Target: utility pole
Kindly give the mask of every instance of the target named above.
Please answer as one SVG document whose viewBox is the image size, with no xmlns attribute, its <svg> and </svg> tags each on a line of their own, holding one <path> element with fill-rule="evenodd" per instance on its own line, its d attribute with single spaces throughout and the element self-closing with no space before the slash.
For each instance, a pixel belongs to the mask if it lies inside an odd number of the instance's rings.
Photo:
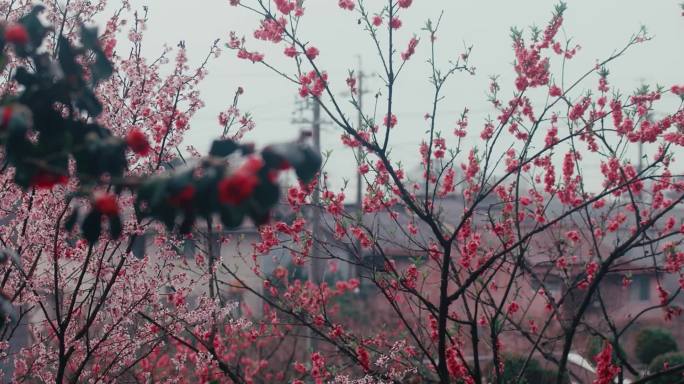
<svg viewBox="0 0 684 384">
<path fill-rule="evenodd" d="M 317 184 L 312 193 L 312 215 L 311 219 L 312 231 L 312 235 L 314 239 L 310 257 L 311 258 L 309 280 L 318 286 L 322 281 L 321 276 L 320 242 L 322 234 L 320 230 L 321 223 L 320 212 L 321 214 L 320 203 L 320 186 L 321 178 L 319 173 L 317 180 Z M 313 114 L 312 127 L 313 144 L 316 151 L 321 153 L 320 136 L 320 127 L 321 129 L 320 115 L 321 107 L 318 99 L 314 99 L 312 109 Z"/>
<path fill-rule="evenodd" d="M 311 233 L 314 240 L 310 255 L 310 262 L 308 268 L 308 280 L 315 284 L 319 285 L 322 281 L 321 271 L 322 272 L 320 255 L 321 251 L 320 242 L 323 234 L 320 230 L 321 224 L 321 215 L 320 172 L 316 179 L 317 184 L 311 195 L 311 203 L 306 212 L 306 215 L 311 226 Z M 310 125 L 313 144 L 315 151 L 321 153 L 321 109 L 320 100 L 313 98 L 303 100 L 299 98 L 295 100 L 296 107 L 292 124 Z M 305 116 L 310 110 L 312 114 L 310 118 Z"/>
<path fill-rule="evenodd" d="M 361 61 L 361 57 L 359 55 L 359 64 L 357 77 L 358 87 L 358 108 L 357 112 L 358 116 L 357 123 L 357 129 L 360 129 L 363 125 L 363 98 L 364 92 L 363 81 L 364 75 L 362 69 Z M 362 186 L 363 180 L 362 175 L 358 167 L 356 175 L 357 176 L 356 191 L 357 204 L 360 212 L 362 203 Z M 361 160 L 362 152 L 360 145 L 357 151 L 357 158 Z"/>
<path fill-rule="evenodd" d="M 313 241 L 312 247 L 309 256 L 308 275 L 308 279 L 315 287 L 316 292 L 322 281 L 322 271 L 323 273 L 320 243 L 323 239 L 324 234 L 321 230 L 321 206 L 320 182 L 320 172 L 316 179 L 317 183 L 311 195 L 311 203 L 307 208 L 305 214 L 310 224 L 310 228 Z M 295 102 L 296 107 L 292 124 L 310 125 L 314 149 L 320 153 L 321 151 L 321 107 L 320 102 L 317 98 L 312 98 L 304 100 L 297 98 Z M 310 327 L 306 332 L 309 353 L 317 350 L 317 336 Z M 312 114 L 312 118 L 305 116 L 310 110 Z"/>
</svg>

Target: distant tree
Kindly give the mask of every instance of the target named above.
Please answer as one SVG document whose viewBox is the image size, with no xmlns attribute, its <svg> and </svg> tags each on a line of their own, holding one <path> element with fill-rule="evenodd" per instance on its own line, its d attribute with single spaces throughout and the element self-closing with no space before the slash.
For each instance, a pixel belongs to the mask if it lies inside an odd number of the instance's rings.
<svg viewBox="0 0 684 384">
<path fill-rule="evenodd" d="M 543 368 L 537 359 L 533 358 L 528 360 L 526 356 L 507 354 L 503 356 L 503 367 L 501 377 L 501 382 L 507 384 L 525 384 L 546 383 L 553 382 L 556 378 L 556 372 Z M 564 376 L 563 384 L 570 384 L 570 379 L 569 374 Z M 494 367 L 490 367 L 490 371 L 494 376 Z"/>
<path fill-rule="evenodd" d="M 672 370 L 672 372 L 653 378 L 655 379 L 646 382 L 656 384 L 668 384 L 679 383 L 684 380 L 684 376 L 681 371 L 674 369 L 679 365 L 684 364 L 684 354 L 677 352 L 671 352 L 657 356 L 649 365 L 649 375 L 655 375 L 661 372 Z"/>
<path fill-rule="evenodd" d="M 678 351 L 678 346 L 676 341 L 670 332 L 662 329 L 652 328 L 647 328 L 642 330 L 637 334 L 636 338 L 635 353 L 640 362 L 647 365 L 651 363 L 657 356 L 670 352 Z"/>
</svg>

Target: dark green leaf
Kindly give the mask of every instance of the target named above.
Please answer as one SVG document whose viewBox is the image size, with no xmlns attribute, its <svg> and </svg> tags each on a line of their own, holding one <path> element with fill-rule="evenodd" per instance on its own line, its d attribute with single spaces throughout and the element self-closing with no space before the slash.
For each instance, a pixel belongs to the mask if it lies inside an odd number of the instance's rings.
<svg viewBox="0 0 684 384">
<path fill-rule="evenodd" d="M 17 320 L 17 314 L 15 309 L 12 305 L 10 299 L 3 294 L 0 294 L 0 329 L 5 325 L 7 320 L 12 322 Z"/>
<path fill-rule="evenodd" d="M 122 232 L 123 229 L 121 220 L 119 216 L 115 215 L 116 216 L 110 216 L 109 219 L 109 225 L 110 235 L 112 239 L 117 239 L 121 236 Z"/>
<path fill-rule="evenodd" d="M 77 221 L 78 217 L 78 210 L 74 209 L 68 216 L 66 220 L 65 221 L 64 226 L 67 231 L 72 231 Z"/>
<path fill-rule="evenodd" d="M 253 194 L 252 199 L 256 202 L 261 206 L 265 208 L 269 209 L 279 201 L 280 190 L 277 185 L 268 181 L 267 177 L 263 177 L 260 184 L 255 188 Z"/>
<path fill-rule="evenodd" d="M 112 75 L 114 71 L 114 67 L 103 52 L 97 50 L 96 55 L 96 59 L 93 65 L 90 66 L 92 77 L 93 84 L 98 84 L 99 82 L 108 78 Z"/>
<path fill-rule="evenodd" d="M 83 88 L 79 98 L 76 100 L 78 107 L 87 111 L 92 117 L 96 117 L 100 115 L 103 109 L 101 104 L 95 95 L 91 90 L 87 88 Z"/>
<path fill-rule="evenodd" d="M 81 36 L 81 42 L 86 49 L 93 50 L 99 48 L 98 29 L 97 27 L 88 27 L 82 24 L 80 28 Z"/>
<path fill-rule="evenodd" d="M 77 54 L 67 38 L 63 36 L 60 36 L 59 41 L 59 49 L 58 58 L 64 76 L 64 80 L 68 88 L 75 91 L 80 90 L 84 84 L 82 76 L 83 74 L 83 69 L 76 59 Z"/>
<path fill-rule="evenodd" d="M 221 220 L 224 226 L 229 229 L 235 228 L 241 225 L 243 220 L 244 216 L 243 210 L 239 207 L 230 207 L 223 205 L 221 208 Z"/>
<path fill-rule="evenodd" d="M 212 143 L 211 148 L 209 153 L 211 156 L 224 157 L 229 155 L 235 152 L 235 151 L 241 147 L 237 143 L 232 140 L 226 139 L 221 140 L 216 140 Z"/>
<path fill-rule="evenodd" d="M 102 215 L 97 211 L 91 210 L 85 218 L 82 224 L 81 228 L 84 238 L 91 244 L 95 243 L 99 239 L 101 232 L 101 219 Z"/>
<path fill-rule="evenodd" d="M 14 76 L 15 80 L 20 84 L 26 87 L 28 87 L 32 85 L 37 81 L 36 76 L 27 71 L 24 67 L 19 67 L 16 71 L 15 75 Z"/>
<path fill-rule="evenodd" d="M 193 226 L 195 222 L 195 217 L 194 215 L 190 213 L 186 213 L 184 216 L 183 220 L 180 225 L 179 230 L 180 234 L 189 234 L 192 230 Z"/>
<path fill-rule="evenodd" d="M 46 8 L 41 5 L 37 5 L 33 7 L 30 13 L 19 19 L 19 23 L 21 23 L 26 29 L 29 35 L 31 44 L 34 48 L 38 47 L 42 44 L 43 40 L 49 31 L 49 29 L 44 26 L 39 17 L 39 14 Z"/>
<path fill-rule="evenodd" d="M 113 73 L 114 68 L 102 50 L 99 41 L 97 28 L 95 27 L 90 28 L 83 25 L 81 27 L 81 41 L 85 49 L 92 51 L 95 57 L 94 63 L 90 66 L 92 81 L 94 85 L 107 78 Z"/>
<path fill-rule="evenodd" d="M 316 152 L 312 147 L 302 143 L 296 142 L 292 143 L 278 144 L 269 146 L 263 150 L 262 155 L 268 167 L 279 169 L 287 165 L 293 166 L 298 177 L 305 183 L 311 182 L 318 172 L 322 163 L 322 158 L 320 153 Z"/>
</svg>

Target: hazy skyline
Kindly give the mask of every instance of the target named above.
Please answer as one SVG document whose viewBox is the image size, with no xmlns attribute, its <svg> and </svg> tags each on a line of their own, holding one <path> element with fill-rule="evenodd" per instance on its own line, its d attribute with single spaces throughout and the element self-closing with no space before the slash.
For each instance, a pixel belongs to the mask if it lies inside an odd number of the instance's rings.
<svg viewBox="0 0 684 384">
<path fill-rule="evenodd" d="M 411 36 L 426 37 L 421 28 L 428 18 L 436 19 L 443 10 L 443 19 L 438 38 L 438 62 L 446 64 L 462 52 L 464 45 L 474 45 L 470 63 L 477 68 L 476 76 L 457 74 L 446 87 L 437 125 L 449 139 L 461 111 L 466 107 L 471 109 L 469 137 L 478 137 L 486 115 L 496 113 L 487 103 L 485 95 L 490 75 L 500 74 L 502 100 L 507 100 L 513 92 L 513 54 L 509 35 L 510 27 L 544 26 L 549 19 L 555 2 L 540 0 L 514 2 L 501 0 L 485 2 L 416 1 L 409 10 L 401 14 L 403 25 L 396 34 L 397 51 L 403 50 Z M 680 38 L 684 31 L 684 22 L 678 0 L 669 0 L 646 2 L 634 0 L 570 1 L 560 36 L 570 37 L 582 47 L 576 58 L 568 62 L 565 76 L 571 80 L 620 47 L 644 24 L 654 39 L 633 49 L 608 67 L 611 72 L 609 82 L 630 93 L 641 83 L 669 85 L 683 83 L 684 54 Z M 240 103 L 241 110 L 252 112 L 257 127 L 245 137 L 258 144 L 297 137 L 298 127 L 291 124 L 292 113 L 295 108 L 296 88 L 261 65 L 237 59 L 232 51 L 224 50 L 223 54 L 209 63 L 209 74 L 201 86 L 202 98 L 206 104 L 191 123 L 192 129 L 185 141 L 204 151 L 211 139 L 219 134 L 216 115 L 228 106 L 237 87 L 246 89 Z M 285 70 L 294 71 L 294 64 L 282 54 L 283 46 L 254 40 L 251 35 L 259 19 L 244 9 L 232 7 L 224 0 L 204 0 L 201 5 L 188 6 L 169 0 L 133 0 L 134 8 L 149 7 L 149 21 L 144 42 L 146 55 L 153 56 L 159 53 L 164 43 L 173 46 L 181 40 L 185 40 L 191 64 L 198 63 L 205 55 L 213 40 L 219 38 L 225 41 L 231 29 L 247 36 L 249 48 L 265 53 L 266 60 Z M 359 55 L 366 73 L 372 73 L 380 68 L 371 40 L 356 22 L 358 13 L 341 11 L 336 1 L 305 1 L 306 14 L 300 28 L 300 36 L 320 49 L 319 64 L 330 76 L 330 84 L 337 93 L 344 93 L 347 70 L 356 69 Z M 425 61 L 430 46 L 424 38 L 398 80 L 395 104 L 399 123 L 392 136 L 394 160 L 403 160 L 409 170 L 417 165 L 419 137 L 427 127 L 422 117 L 431 107 L 431 86 L 426 79 L 430 68 Z M 340 144 L 340 130 L 325 125 L 322 136 L 322 150 L 334 150 L 326 169 L 338 185 L 342 178 L 353 179 L 354 167 L 350 166 L 351 152 Z M 372 113 L 372 93 L 383 90 L 380 79 L 371 79 L 367 83 L 369 94 L 366 112 Z M 366 1 L 370 11 L 380 10 L 384 2 Z M 596 79 L 590 77 L 582 88 L 595 88 Z"/>
</svg>

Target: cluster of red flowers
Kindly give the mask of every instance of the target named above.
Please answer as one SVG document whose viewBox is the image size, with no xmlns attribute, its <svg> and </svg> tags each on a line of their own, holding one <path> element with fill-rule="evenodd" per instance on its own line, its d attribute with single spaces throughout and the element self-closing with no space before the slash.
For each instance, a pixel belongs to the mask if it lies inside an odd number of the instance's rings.
<svg viewBox="0 0 684 384">
<path fill-rule="evenodd" d="M 360 243 L 361 247 L 366 248 L 370 248 L 373 244 L 366 232 L 362 228 L 358 227 L 353 227 L 352 226 L 351 231 L 354 236 Z"/>
<path fill-rule="evenodd" d="M 552 20 L 545 29 L 542 42 L 526 47 L 522 38 L 517 37 L 514 41 L 514 47 L 516 58 L 514 68 L 518 76 L 515 82 L 516 86 L 519 91 L 523 91 L 530 87 L 535 87 L 547 84 L 549 80 L 549 59 L 541 57 L 541 51 L 548 48 L 551 44 L 563 22 L 562 15 L 558 14 Z M 553 45 L 560 47 L 560 44 Z"/>
<path fill-rule="evenodd" d="M 415 52 L 415 50 L 419 42 L 419 38 L 418 40 L 414 35 L 410 40 L 408 45 L 406 51 L 402 52 L 401 55 L 402 60 L 406 61 L 410 59 Z"/>
<path fill-rule="evenodd" d="M 220 181 L 218 185 L 218 198 L 221 203 L 232 205 L 238 205 L 250 197 L 255 189 L 260 183 L 258 172 L 263 168 L 264 164 L 263 160 L 256 156 L 251 156 L 230 176 Z"/>
<path fill-rule="evenodd" d="M 313 60 L 318 56 L 320 52 L 316 47 L 312 46 L 309 46 L 305 51 L 306 56 L 311 60 Z"/>
<path fill-rule="evenodd" d="M 313 70 L 303 75 L 299 78 L 301 86 L 299 90 L 299 95 L 302 97 L 306 97 L 312 95 L 316 97 L 320 97 L 323 93 L 325 89 L 327 84 L 328 76 L 326 72 L 322 72 L 320 77 L 316 71 Z"/>
<path fill-rule="evenodd" d="M 354 0 L 339 0 L 338 4 L 340 8 L 345 9 L 350 11 L 354 9 L 355 8 L 355 4 Z"/>
<path fill-rule="evenodd" d="M 325 190 L 322 195 L 322 197 L 327 203 L 327 211 L 333 215 L 337 216 L 341 215 L 344 211 L 344 207 L 345 195 L 343 191 L 337 194 L 329 190 Z"/>
<path fill-rule="evenodd" d="M 287 0 L 276 0 L 274 1 L 278 10 L 285 15 L 287 15 L 297 8 L 295 1 Z"/>
<path fill-rule="evenodd" d="M 364 370 L 364 371 L 368 372 L 370 369 L 370 357 L 368 351 L 364 348 L 362 346 L 358 346 L 356 349 L 356 353 L 359 363 Z"/>
<path fill-rule="evenodd" d="M 226 45 L 229 49 L 237 50 L 237 57 L 241 59 L 252 61 L 254 63 L 263 61 L 264 55 L 258 52 L 254 51 L 250 51 L 245 48 L 245 38 L 238 38 L 234 32 L 231 32 L 230 34 L 228 43 Z"/>
<path fill-rule="evenodd" d="M 582 118 L 585 112 L 591 103 L 591 98 L 585 97 L 579 102 L 574 105 L 573 106 L 568 114 L 568 118 L 571 122 Z"/>
<path fill-rule="evenodd" d="M 178 192 L 170 197 L 169 198 L 169 205 L 176 207 L 185 208 L 189 207 L 191 203 L 195 196 L 196 190 L 192 185 L 187 185 Z"/>
<path fill-rule="evenodd" d="M 613 354 L 612 344 L 605 342 L 603 350 L 594 358 L 597 364 L 596 371 L 596 377 L 592 384 L 610 384 L 620 371 L 620 368 L 612 362 Z"/>
<path fill-rule="evenodd" d="M 684 95 L 684 85 L 673 85 L 671 88 L 671 92 L 676 95 L 680 96 Z"/>
<path fill-rule="evenodd" d="M 126 143 L 131 150 L 135 153 L 141 156 L 147 156 L 149 153 L 151 148 L 147 136 L 143 132 L 136 128 L 134 128 L 127 133 L 126 139 Z"/>
<path fill-rule="evenodd" d="M 48 171 L 42 170 L 38 170 L 31 178 L 29 185 L 38 189 L 49 189 L 57 185 L 61 185 L 66 184 L 69 180 L 68 176 L 66 175 L 52 173 Z"/>
<path fill-rule="evenodd" d="M 93 208 L 98 212 L 106 216 L 114 216 L 118 215 L 119 211 L 117 200 L 115 195 L 111 194 L 101 194 L 103 195 L 96 196 L 93 202 Z"/>
<path fill-rule="evenodd" d="M 397 125 L 398 121 L 396 115 L 392 114 L 391 117 L 386 115 L 383 120 L 383 126 L 391 128 L 393 128 Z"/>
<path fill-rule="evenodd" d="M 280 17 L 278 20 L 268 19 L 261 21 L 261 25 L 254 33 L 254 37 L 261 40 L 270 41 L 274 43 L 278 43 L 282 40 L 282 36 L 284 32 L 287 21 L 284 17 Z"/>
<path fill-rule="evenodd" d="M 446 350 L 447 364 L 447 368 L 450 375 L 453 378 L 461 381 L 466 384 L 473 384 L 474 382 L 473 378 L 469 375 L 468 368 L 460 360 L 459 356 L 459 352 L 455 346 L 451 346 Z"/>
<path fill-rule="evenodd" d="M 5 41 L 15 44 L 20 45 L 26 45 L 29 41 L 29 37 L 28 33 L 23 25 L 18 24 L 14 24 L 9 26 L 5 29 L 5 33 L 4 35 Z"/>
<path fill-rule="evenodd" d="M 238 51 L 238 55 L 237 56 L 238 58 L 248 60 L 254 63 L 263 61 L 264 57 L 264 55 L 258 52 L 251 52 L 243 48 Z"/>
</svg>

